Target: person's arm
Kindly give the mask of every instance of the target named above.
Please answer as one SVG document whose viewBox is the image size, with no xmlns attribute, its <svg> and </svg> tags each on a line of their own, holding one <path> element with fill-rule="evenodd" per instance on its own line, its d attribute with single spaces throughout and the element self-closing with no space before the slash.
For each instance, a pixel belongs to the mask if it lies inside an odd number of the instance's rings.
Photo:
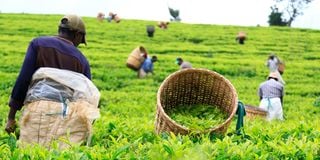
<svg viewBox="0 0 320 160">
<path fill-rule="evenodd" d="M 261 86 L 260 88 L 259 86 L 258 92 L 259 100 L 261 101 L 263 97 L 262 92 Z"/>
<path fill-rule="evenodd" d="M 89 63 L 87 63 L 85 67 L 85 73 L 84 74 L 87 78 L 91 80 L 92 76 L 91 78 L 91 71 Z"/>
<path fill-rule="evenodd" d="M 27 93 L 28 88 L 31 81 L 32 76 L 36 69 L 37 52 L 36 51 L 35 43 L 36 42 L 32 41 L 29 46 L 26 55 L 21 69 L 18 77 L 12 91 L 11 96 L 9 103 L 10 111 L 9 109 L 8 117 L 8 121 L 6 127 L 6 131 L 9 133 L 14 132 L 13 127 L 14 129 L 15 123 L 15 118 L 16 112 L 22 108 L 23 104 L 23 102 Z"/>
<path fill-rule="evenodd" d="M 17 110 L 17 109 L 10 107 L 9 113 L 8 115 L 8 119 L 5 129 L 6 132 L 9 133 L 9 134 L 14 132 L 16 128 L 16 124 L 15 117 Z"/>
</svg>

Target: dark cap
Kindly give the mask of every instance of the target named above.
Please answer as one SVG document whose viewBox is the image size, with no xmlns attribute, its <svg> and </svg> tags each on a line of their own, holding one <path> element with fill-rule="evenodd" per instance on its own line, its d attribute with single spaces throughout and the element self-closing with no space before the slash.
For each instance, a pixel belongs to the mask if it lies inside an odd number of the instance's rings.
<svg viewBox="0 0 320 160">
<path fill-rule="evenodd" d="M 84 34 L 82 42 L 83 43 L 87 44 L 86 43 L 85 36 L 86 32 L 85 25 L 83 21 L 80 17 L 76 15 L 71 14 L 69 15 L 65 15 L 60 21 L 59 27 L 71 29 L 69 30 L 73 31 L 77 31 Z"/>
<path fill-rule="evenodd" d="M 157 56 L 152 56 L 151 60 L 154 62 L 158 61 L 158 60 Z"/>
<path fill-rule="evenodd" d="M 181 57 L 177 57 L 176 60 L 177 61 L 182 61 L 182 58 Z"/>
<path fill-rule="evenodd" d="M 175 63 L 181 65 L 179 64 L 183 62 L 181 61 L 183 61 L 181 57 L 177 57 Z"/>
</svg>

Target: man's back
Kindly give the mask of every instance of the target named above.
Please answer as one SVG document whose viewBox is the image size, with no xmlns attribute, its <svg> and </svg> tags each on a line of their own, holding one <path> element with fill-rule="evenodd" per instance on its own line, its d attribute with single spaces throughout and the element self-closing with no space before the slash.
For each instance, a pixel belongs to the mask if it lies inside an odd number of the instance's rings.
<svg viewBox="0 0 320 160">
<path fill-rule="evenodd" d="M 84 74 L 86 76 L 90 79 L 91 78 L 90 74 L 89 65 L 87 60 L 79 50 L 69 41 L 65 39 L 58 37 L 42 37 L 34 39 L 31 43 L 32 47 L 36 48 L 37 60 L 37 68 L 44 67 L 49 67 L 69 70 Z"/>
<path fill-rule="evenodd" d="M 64 15 L 60 20 L 58 31 L 59 34 L 58 37 L 41 37 L 33 39 L 29 45 L 27 52 L 25 57 L 18 77 L 13 88 L 10 99 L 9 104 L 10 109 L 8 115 L 8 119 L 6 127 L 6 132 L 11 133 L 15 131 L 15 126 L 16 122 L 15 120 L 16 112 L 22 108 L 30 83 L 31 83 L 33 74 L 41 67 L 48 67 L 68 70 L 80 73 L 84 75 L 89 79 L 91 79 L 90 67 L 88 61 L 76 47 L 82 43 L 86 44 L 86 32 L 85 25 L 83 21 L 80 16 L 74 15 Z"/>
<path fill-rule="evenodd" d="M 284 88 L 282 84 L 277 81 L 273 79 L 271 79 L 269 80 L 264 82 L 260 84 L 259 91 L 259 96 L 263 98 L 272 98 L 279 97 L 283 96 L 283 90 Z"/>
<path fill-rule="evenodd" d="M 183 62 L 182 62 L 181 66 L 180 64 L 180 69 L 192 68 L 192 66 L 190 62 L 185 61 Z"/>
<path fill-rule="evenodd" d="M 145 59 L 144 63 L 142 65 L 142 69 L 146 72 L 152 72 L 153 70 L 153 64 L 151 60 L 151 58 L 146 58 L 148 59 Z"/>
<path fill-rule="evenodd" d="M 84 74 L 87 78 L 91 79 L 91 74 L 89 64 L 87 60 L 83 55 L 72 43 L 72 42 L 62 38 L 54 37 L 40 37 L 32 40 L 28 48 L 25 59 L 18 77 L 14 87 L 12 91 L 11 99 L 9 103 L 10 106 L 14 106 L 19 109 L 22 107 L 30 81 L 34 72 L 41 67 L 49 67 L 61 69 L 65 69 L 76 72 Z"/>
</svg>

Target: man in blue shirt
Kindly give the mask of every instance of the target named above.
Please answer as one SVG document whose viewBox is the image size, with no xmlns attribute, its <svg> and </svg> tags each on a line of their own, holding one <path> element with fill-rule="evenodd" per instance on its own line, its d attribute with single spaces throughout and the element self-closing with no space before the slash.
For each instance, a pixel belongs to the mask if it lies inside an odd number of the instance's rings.
<svg viewBox="0 0 320 160">
<path fill-rule="evenodd" d="M 138 77 L 141 78 L 145 77 L 149 73 L 153 74 L 153 63 L 157 61 L 157 57 L 156 56 L 152 56 L 152 58 L 149 57 L 145 59 L 145 60 L 141 66 L 141 67 L 138 72 Z"/>
<path fill-rule="evenodd" d="M 49 67 L 68 70 L 80 73 L 84 75 L 89 79 L 91 79 L 91 73 L 89 64 L 86 58 L 77 47 L 80 43 L 86 43 L 85 37 L 86 33 L 85 27 L 84 23 L 81 18 L 76 15 L 65 15 L 60 21 L 58 33 L 58 36 L 48 36 L 40 37 L 33 39 L 29 45 L 23 64 L 18 77 L 16 81 L 12 91 L 11 96 L 9 103 L 10 110 L 8 114 L 8 119 L 7 124 L 5 130 L 9 133 L 14 132 L 16 123 L 15 118 L 16 112 L 22 108 L 33 74 L 41 67 Z"/>
</svg>

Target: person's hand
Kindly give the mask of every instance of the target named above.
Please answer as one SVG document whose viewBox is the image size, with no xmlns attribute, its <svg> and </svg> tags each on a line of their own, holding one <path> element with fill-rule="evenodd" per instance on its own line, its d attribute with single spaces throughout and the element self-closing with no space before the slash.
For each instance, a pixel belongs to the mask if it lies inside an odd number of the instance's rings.
<svg viewBox="0 0 320 160">
<path fill-rule="evenodd" d="M 15 132 L 16 128 L 16 121 L 14 120 L 8 120 L 6 126 L 5 131 L 9 134 Z"/>
</svg>

